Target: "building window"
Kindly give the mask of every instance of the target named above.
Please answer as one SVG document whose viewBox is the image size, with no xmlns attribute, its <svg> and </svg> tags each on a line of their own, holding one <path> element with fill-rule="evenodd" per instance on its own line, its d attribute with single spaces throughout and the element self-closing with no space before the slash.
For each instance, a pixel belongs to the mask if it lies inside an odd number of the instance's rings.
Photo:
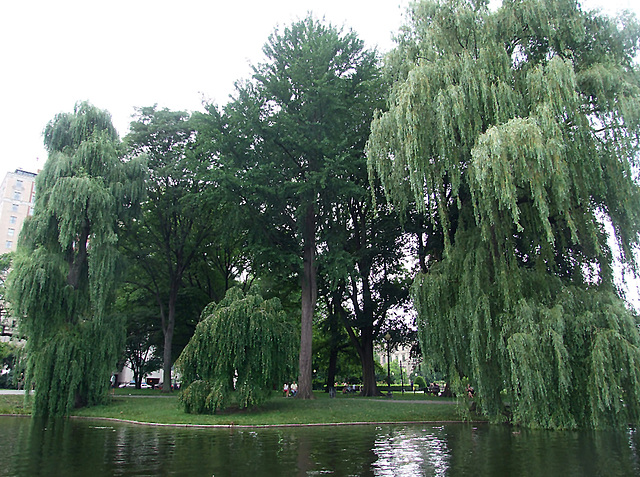
<svg viewBox="0 0 640 477">
<path fill-rule="evenodd" d="M 11 249 L 13 245 L 13 242 L 9 240 L 7 240 L 5 246 L 6 249 Z"/>
<path fill-rule="evenodd" d="M 28 215 L 31 216 L 33 216 L 34 211 L 33 207 L 29 207 L 28 211 Z"/>
<path fill-rule="evenodd" d="M 10 218 L 9 223 L 12 224 L 16 224 L 17 220 L 17 217 L 15 216 L 10 216 Z"/>
<path fill-rule="evenodd" d="M 21 192 L 19 191 L 14 191 L 14 200 L 21 200 Z"/>
<path fill-rule="evenodd" d="M 19 205 L 17 204 L 12 204 L 12 212 L 17 212 L 19 209 Z"/>
<path fill-rule="evenodd" d="M 19 189 L 23 189 L 23 181 L 21 180 L 16 180 L 16 188 Z"/>
<path fill-rule="evenodd" d="M 15 232 L 15 229 L 13 228 L 9 228 L 7 232 L 8 237 L 9 236 L 13 236 Z"/>
</svg>

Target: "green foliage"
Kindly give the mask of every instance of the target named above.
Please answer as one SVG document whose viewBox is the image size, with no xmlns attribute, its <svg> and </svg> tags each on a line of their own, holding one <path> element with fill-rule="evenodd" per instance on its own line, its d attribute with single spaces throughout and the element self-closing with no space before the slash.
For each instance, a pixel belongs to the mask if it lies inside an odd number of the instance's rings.
<svg viewBox="0 0 640 477">
<path fill-rule="evenodd" d="M 299 397 L 311 398 L 312 352 L 312 327 L 318 289 L 316 254 L 322 248 L 315 242 L 322 239 L 337 205 L 348 201 L 348 190 L 353 190 L 352 178 L 357 175 L 364 179 L 363 151 L 374 106 L 380 98 L 378 60 L 375 52 L 367 50 L 354 32 L 345 32 L 310 16 L 273 32 L 263 49 L 267 61 L 255 66 L 252 80 L 238 84 L 237 97 L 221 111 L 211 105 L 209 121 L 215 125 L 218 150 L 212 154 L 212 162 L 222 162 L 221 168 L 212 168 L 211 180 L 221 184 L 249 214 L 248 236 L 257 273 L 277 274 L 284 280 L 295 280 L 300 284 L 301 308 L 301 329 Z"/>
<path fill-rule="evenodd" d="M 188 113 L 153 107 L 140 108 L 125 140 L 128 155 L 146 159 L 148 177 L 145 183 L 148 200 L 143 203 L 141 218 L 124 229 L 122 244 L 131 265 L 127 279 L 153 297 L 156 319 L 160 322 L 164 340 L 161 347 L 163 351 L 163 383 L 165 392 L 170 390 L 173 358 L 189 339 L 193 330 L 190 322 L 196 321 L 203 307 L 215 296 L 223 296 L 226 285 L 232 282 L 231 270 L 238 248 L 221 246 L 218 232 L 226 223 L 227 216 L 223 202 L 215 195 L 216 187 L 205 188 L 207 182 L 200 180 L 198 171 L 204 164 L 192 151 L 195 133 Z M 221 260 L 225 263 L 221 268 L 215 264 Z"/>
<path fill-rule="evenodd" d="M 127 364 L 133 372 L 136 388 L 140 388 L 143 378 L 152 372 L 161 368 L 163 362 L 161 354 L 162 337 L 157 318 L 157 314 L 154 302 L 145 289 L 129 284 L 125 284 L 119 288 L 115 304 L 115 312 L 126 318 L 126 343 L 121 362 Z"/>
<path fill-rule="evenodd" d="M 265 300 L 253 290 L 245 294 L 238 288 L 231 288 L 219 304 L 212 303 L 205 308 L 194 335 L 177 360 L 176 364 L 182 376 L 183 393 L 181 398 L 187 412 L 212 413 L 234 401 L 241 408 L 253 407 L 264 402 L 275 389 L 279 390 L 282 383 L 290 381 L 293 374 L 296 354 L 295 328 L 288 319 L 277 299 Z"/>
<path fill-rule="evenodd" d="M 117 227 L 134 215 L 142 194 L 142 165 L 137 161 L 122 162 L 118 155 L 119 142 L 108 114 L 86 103 L 79 103 L 72 114 L 59 114 L 46 126 L 45 143 L 50 156 L 36 180 L 37 193 L 34 209 L 34 215 L 25 222 L 9 283 L 9 295 L 16 314 L 21 317 L 21 327 L 27 337 L 27 385 L 36 384 L 34 415 L 66 415 L 74 406 L 99 403 L 106 394 L 110 375 L 114 370 L 124 339 L 124 328 L 119 318 L 109 313 L 117 276 Z"/>
<path fill-rule="evenodd" d="M 414 290 L 414 299 L 420 315 L 433 318 L 422 322 L 420 337 L 424 349 L 428 349 L 438 365 L 449 370 L 449 376 L 469 376 L 476 390 L 476 397 L 486 415 L 500 421 L 505 404 L 509 406 L 513 423 L 536 427 L 557 428 L 594 426 L 599 427 L 618 426 L 637 421 L 640 412 L 638 399 L 640 388 L 637 373 L 640 357 L 640 346 L 635 317 L 615 294 L 607 291 L 563 284 L 560 278 L 521 269 L 512 269 L 508 278 L 519 286 L 518 298 L 507 301 L 495 297 L 503 291 L 488 279 L 484 259 L 471 263 L 468 250 L 477 250 L 479 239 L 462 240 L 460 232 L 455 238 L 460 247 L 455 247 L 449 259 L 433 267 L 429 273 L 418 278 Z"/>
<path fill-rule="evenodd" d="M 623 426 L 640 420 L 638 361 L 640 350 L 636 317 L 625 307 L 613 285 L 613 250 L 608 246 L 604 223 L 611 223 L 623 263 L 637 270 L 632 251 L 640 242 L 640 188 L 634 179 L 640 135 L 640 80 L 634 61 L 638 51 L 640 29 L 632 17 L 616 20 L 580 10 L 571 0 L 531 0 L 507 2 L 492 14 L 483 2 L 454 1 L 417 3 L 412 10 L 412 22 L 389 61 L 393 86 L 387 110 L 376 117 L 367 149 L 371 171 L 382 179 L 388 199 L 401 208 L 414 207 L 428 218 L 427 241 L 443 238 L 440 250 L 432 250 L 429 265 L 415 280 L 414 299 L 419 316 L 421 343 L 439 369 L 446 370 L 453 385 L 467 375 L 476 389 L 476 399 L 486 416 L 528 426 L 558 428 Z"/>
<path fill-rule="evenodd" d="M 217 399 L 213 391 L 212 386 L 208 381 L 200 380 L 195 380 L 187 388 L 182 391 L 180 398 L 186 413 L 195 414 L 213 414 L 217 408 L 218 405 L 223 406 L 223 402 Z"/>
<path fill-rule="evenodd" d="M 23 352 L 23 347 L 15 342 L 9 341 L 11 342 L 0 342 L 0 371 L 3 371 L 0 375 L 0 388 L 17 388 L 20 380 L 22 369 L 20 362 Z"/>
<path fill-rule="evenodd" d="M 0 325 L 7 326 L 9 323 L 5 321 L 9 317 L 10 313 L 6 295 L 6 281 L 7 275 L 10 269 L 14 253 L 8 253 L 0 255 Z"/>
<path fill-rule="evenodd" d="M 7 366 L 11 367 L 18 353 L 18 346 L 14 343 L 1 341 L 0 344 L 0 365 L 3 366 L 7 365 Z"/>
<path fill-rule="evenodd" d="M 424 377 L 420 376 L 416 376 L 415 381 L 414 379 L 414 384 L 418 389 L 422 389 L 426 387 L 427 385 L 426 381 L 425 381 Z"/>
</svg>

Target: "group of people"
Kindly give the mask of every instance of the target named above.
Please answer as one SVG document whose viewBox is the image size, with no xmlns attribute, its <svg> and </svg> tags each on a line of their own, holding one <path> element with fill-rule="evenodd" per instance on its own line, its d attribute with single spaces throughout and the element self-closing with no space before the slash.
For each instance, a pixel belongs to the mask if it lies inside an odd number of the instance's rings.
<svg viewBox="0 0 640 477">
<path fill-rule="evenodd" d="M 284 397 L 292 397 L 296 395 L 297 393 L 298 387 L 296 382 L 295 381 L 291 384 L 287 383 L 284 384 L 283 389 Z"/>
<path fill-rule="evenodd" d="M 355 384 L 351 385 L 344 385 L 343 390 L 343 394 L 351 393 L 355 393 L 357 392 L 357 388 Z"/>
<path fill-rule="evenodd" d="M 439 395 L 441 390 L 439 384 L 435 382 L 432 382 L 427 386 L 426 391 L 429 393 L 435 395 L 433 396 L 437 396 Z"/>
</svg>

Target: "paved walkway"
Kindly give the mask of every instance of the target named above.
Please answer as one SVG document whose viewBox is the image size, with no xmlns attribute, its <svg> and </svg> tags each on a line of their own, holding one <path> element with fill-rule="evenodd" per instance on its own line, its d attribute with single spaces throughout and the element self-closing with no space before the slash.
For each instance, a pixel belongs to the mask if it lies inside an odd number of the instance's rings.
<svg viewBox="0 0 640 477">
<path fill-rule="evenodd" d="M 0 389 L 0 395 L 23 395 L 25 394 L 25 390 L 6 389 Z"/>
<path fill-rule="evenodd" d="M 418 400 L 410 399 L 404 400 L 375 397 L 370 398 L 364 398 L 368 400 L 374 400 L 378 402 L 399 403 L 409 403 L 432 404 L 456 404 L 456 401 L 425 400 Z M 146 398 L 169 397 L 176 396 L 172 394 L 144 395 L 130 395 L 119 394 L 114 397 L 127 397 Z M 4 389 L 0 389 L 0 395 L 24 395 L 24 390 Z"/>
<path fill-rule="evenodd" d="M 426 400 L 408 399 L 400 399 L 378 398 L 362 398 L 369 400 L 374 400 L 378 402 L 404 403 L 411 403 L 432 404 L 457 404 L 457 401 Z"/>
</svg>

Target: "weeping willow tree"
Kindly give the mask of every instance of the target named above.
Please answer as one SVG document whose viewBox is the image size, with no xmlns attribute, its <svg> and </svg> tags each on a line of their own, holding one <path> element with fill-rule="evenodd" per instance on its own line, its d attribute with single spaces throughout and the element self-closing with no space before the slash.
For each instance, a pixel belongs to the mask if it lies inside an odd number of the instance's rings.
<svg viewBox="0 0 640 477">
<path fill-rule="evenodd" d="M 119 140 L 108 113 L 85 103 L 78 103 L 73 113 L 58 114 L 44 129 L 44 142 L 50 156 L 36 179 L 37 193 L 32 217 L 25 221 L 10 279 L 10 298 L 15 310 L 21 317 L 21 326 L 27 337 L 27 388 L 35 384 L 34 415 L 67 415 L 74 406 L 91 405 L 101 402 L 106 395 L 110 378 L 124 344 L 124 327 L 120 319 L 109 313 L 116 276 L 116 258 L 117 226 L 135 210 L 144 187 L 139 163 L 119 161 Z"/>
<path fill-rule="evenodd" d="M 219 304 L 211 303 L 202 312 L 203 320 L 199 323 L 193 336 L 175 364 L 182 375 L 183 390 L 181 398 L 187 413 L 211 413 L 235 403 L 240 408 L 248 408 L 262 403 L 285 382 L 289 382 L 294 374 L 297 355 L 296 328 L 288 318 L 277 298 L 265 300 L 258 294 L 251 291 L 245 295 L 239 288 L 231 288 Z"/>
<path fill-rule="evenodd" d="M 387 60 L 393 84 L 386 111 L 376 115 L 367 149 L 370 171 L 382 179 L 389 199 L 401 208 L 415 207 L 425 215 L 431 234 L 422 238 L 435 243 L 415 280 L 413 298 L 418 313 L 421 348 L 459 386 L 464 377 L 474 383 L 478 407 L 495 422 L 507 419 L 518 425 L 549 428 L 612 427 L 640 421 L 640 341 L 637 316 L 627 308 L 614 281 L 614 258 L 618 257 L 629 270 L 638 271 L 633 251 L 637 250 L 640 227 L 640 192 L 637 181 L 640 122 L 640 82 L 635 58 L 640 44 L 638 23 L 628 14 L 615 19 L 582 10 L 573 0 L 506 0 L 500 9 L 490 13 L 484 0 L 423 2 L 412 7 L 410 25 L 400 34 L 397 47 Z M 614 231 L 609 238 L 607 223 Z"/>
</svg>

